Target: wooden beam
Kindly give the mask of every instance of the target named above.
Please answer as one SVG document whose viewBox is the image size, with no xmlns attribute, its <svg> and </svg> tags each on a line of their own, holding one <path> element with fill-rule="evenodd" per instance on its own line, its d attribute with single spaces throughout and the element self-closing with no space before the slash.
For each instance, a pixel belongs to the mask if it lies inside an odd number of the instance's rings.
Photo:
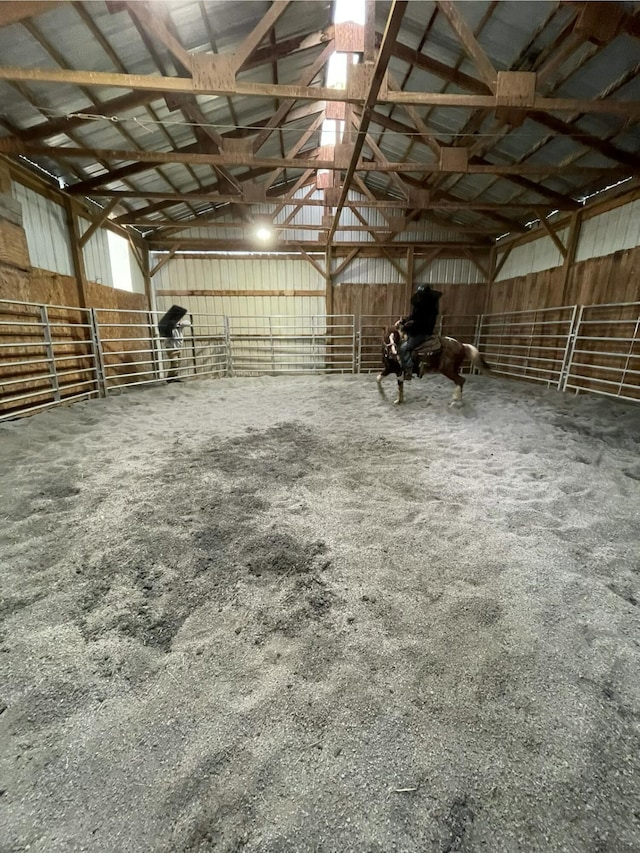
<svg viewBox="0 0 640 853">
<path fill-rule="evenodd" d="M 306 131 L 302 134 L 294 145 L 287 152 L 285 159 L 291 159 L 296 157 L 296 156 L 314 134 L 320 129 L 323 119 L 322 114 L 320 114 Z M 286 167 L 282 166 L 277 168 L 267 179 L 265 185 L 265 191 L 271 187 Z"/>
<path fill-rule="evenodd" d="M 322 277 L 326 279 L 326 271 L 317 261 L 307 253 L 301 245 L 299 245 L 299 251 L 302 256 L 319 272 Z"/>
<path fill-rule="evenodd" d="M 291 0 L 275 0 L 271 4 L 268 10 L 261 20 L 252 31 L 234 51 L 234 59 L 236 66 L 236 71 L 240 70 L 256 48 L 271 29 L 279 18 L 286 10 Z"/>
<path fill-rule="evenodd" d="M 60 0 L 56 2 L 45 0 L 41 2 L 25 2 L 25 0 L 21 0 L 21 2 L 4 2 L 0 3 L 0 28 L 19 22 L 28 18 L 35 17 L 43 13 L 65 4 Z"/>
<path fill-rule="evenodd" d="M 164 45 L 178 63 L 191 74 L 193 73 L 192 56 L 172 34 L 163 20 L 154 10 L 144 2 L 137 2 L 130 2 L 126 3 L 128 13 L 139 22 L 146 32 L 151 34 Z"/>
<path fill-rule="evenodd" d="M 426 267 L 430 265 L 440 253 L 441 249 L 437 247 L 432 249 L 429 253 L 425 258 L 421 259 L 415 267 L 414 274 L 414 279 L 419 277 L 426 268 Z"/>
<path fill-rule="evenodd" d="M 578 211 L 571 215 L 571 219 L 567 249 L 564 258 L 562 274 L 562 295 L 560 305 L 565 304 L 565 300 L 569 284 L 570 276 L 574 264 L 576 252 L 579 240 L 582 221 L 582 212 Z"/>
<path fill-rule="evenodd" d="M 111 199 L 98 217 L 93 220 L 87 230 L 80 237 L 78 242 L 81 248 L 88 242 L 91 237 L 97 230 L 108 218 L 115 208 L 119 203 L 119 199 Z"/>
<path fill-rule="evenodd" d="M 363 106 L 361 122 L 357 133 L 352 156 L 344 181 L 342 190 L 331 228 L 327 237 L 327 242 L 331 243 L 338 225 L 342 209 L 345 205 L 353 176 L 355 172 L 366 137 L 371 118 L 371 111 L 376 102 L 391 56 L 391 50 L 396 41 L 402 20 L 408 4 L 406 0 L 393 0 L 376 62 L 372 70 L 371 81 Z"/>
<path fill-rule="evenodd" d="M 158 296 L 199 296 L 222 297 L 237 297 L 241 296 L 252 297 L 325 297 L 325 290 L 275 289 L 267 290 L 257 289 L 222 289 L 218 290 L 204 289 L 163 289 L 156 292 Z"/>
<path fill-rule="evenodd" d="M 398 272 L 403 280 L 408 281 L 408 275 L 406 270 L 397 262 L 395 260 L 383 247 L 382 252 L 384 256 Z"/>
<path fill-rule="evenodd" d="M 71 198 L 68 197 L 64 199 L 67 227 L 69 235 L 71 252 L 78 293 L 78 304 L 80 308 L 88 308 L 86 292 L 87 288 L 87 279 L 82 248 L 80 244 L 80 234 L 78 218 Z"/>
<path fill-rule="evenodd" d="M 122 149 L 105 149 L 64 146 L 53 147 L 36 145 L 24 145 L 13 137 L 0 138 L 0 152 L 30 156 L 43 156 L 64 159 L 82 159 L 112 161 L 134 161 L 151 163 L 157 165 L 168 163 L 211 165 L 218 167 L 243 165 L 248 168 L 277 169 L 306 169 L 310 167 L 332 171 L 341 171 L 344 167 L 337 164 L 335 159 L 324 160 L 307 157 L 288 157 L 282 158 L 232 154 L 204 154 L 193 151 L 146 151 Z M 501 176 L 573 174 L 589 177 L 602 177 L 603 168 L 569 165 L 526 164 L 502 165 L 469 163 L 463 173 Z M 443 170 L 440 164 L 415 162 L 411 161 L 393 162 L 377 159 L 375 161 L 356 159 L 354 151 L 353 171 L 399 174 L 436 174 L 442 171 L 452 174 L 448 167 Z M 613 178 L 640 175 L 640 163 L 636 166 L 616 167 L 605 171 L 606 175 Z M 366 137 L 366 131 L 363 135 L 363 142 Z"/>
<path fill-rule="evenodd" d="M 478 269 L 482 274 L 487 281 L 490 277 L 490 271 L 484 265 L 480 263 L 475 254 L 470 250 L 466 249 L 465 254 L 469 259 Z"/>
<path fill-rule="evenodd" d="M 233 202 L 239 205 L 252 203 L 231 195 L 221 195 L 205 189 L 201 192 L 180 193 L 169 191 L 141 191 L 100 189 L 92 192 L 91 197 L 99 197 L 159 199 L 174 203 L 185 201 L 207 201 L 213 204 L 227 204 Z M 432 210 L 452 211 L 465 210 L 490 211 L 519 210 L 530 211 L 532 207 L 531 202 L 484 202 L 480 200 L 467 201 L 450 196 L 446 198 L 430 198 L 422 204 L 417 204 L 414 199 L 410 205 L 427 211 Z M 380 210 L 391 209 L 402 209 L 407 207 L 407 202 L 400 199 L 379 199 L 348 201 L 346 207 L 370 208 Z M 277 197 L 267 197 L 266 203 L 283 207 L 290 204 L 313 207 L 325 207 L 325 202 L 320 199 L 301 200 Z M 554 209 L 573 211 L 577 205 L 571 199 L 563 204 L 555 200 L 548 206 Z M 141 217 L 148 214 L 145 210 L 140 210 L 122 217 L 118 217 L 117 222 L 124 222 L 132 216 Z M 72 186 L 65 191 L 71 195 L 75 195 Z M 544 205 L 534 205 L 538 210 L 543 209 Z"/>
<path fill-rule="evenodd" d="M 177 251 L 177 246 L 170 249 L 169 253 L 160 260 L 154 267 L 150 269 L 149 273 L 149 277 L 152 278 L 168 263 L 173 259 Z"/>
<path fill-rule="evenodd" d="M 357 248 L 351 250 L 347 256 L 338 266 L 335 271 L 335 276 L 339 276 L 342 271 L 356 258 L 361 249 Z"/>
<path fill-rule="evenodd" d="M 458 37 L 467 54 L 474 62 L 484 81 L 491 91 L 495 93 L 497 88 L 497 72 L 485 52 L 477 41 L 473 32 L 460 13 L 458 6 L 451 0 L 436 0 L 438 8 L 446 18 L 454 32 Z"/>
<path fill-rule="evenodd" d="M 513 243 L 506 246 L 504 251 L 500 259 L 494 267 L 492 275 L 491 281 L 495 281 L 499 273 L 503 267 L 511 252 L 514 247 Z M 499 252 L 500 248 L 496 246 L 496 251 Z"/>
<path fill-rule="evenodd" d="M 256 251 L 255 243 L 251 240 L 237 239 L 229 240 L 209 238 L 164 238 L 160 235 L 151 237 L 146 241 L 150 247 L 162 249 L 175 246 L 188 251 L 204 250 L 209 251 L 223 251 L 247 250 Z M 458 258 L 464 249 L 473 248 L 490 247 L 486 242 L 442 240 L 438 241 L 421 241 L 419 245 L 422 250 L 437 248 L 442 252 L 455 251 Z M 415 245 L 415 241 L 398 241 L 391 243 L 375 243 L 376 248 L 397 248 L 403 257 L 407 247 Z M 300 241 L 288 241 L 284 240 L 277 243 L 271 251 L 298 251 Z M 340 240 L 340 248 L 348 252 L 354 248 L 362 248 L 361 241 Z M 324 248 L 318 243 L 318 250 Z"/>
<path fill-rule="evenodd" d="M 252 148 L 253 154 L 257 153 L 269 137 L 275 128 L 280 127 L 295 104 L 295 98 L 290 98 L 281 103 L 271 118 L 253 141 Z M 321 53 L 308 70 L 301 76 L 300 81 L 303 86 L 310 84 L 317 75 L 325 66 L 334 52 L 334 47 L 333 42 L 328 43 Z"/>
<path fill-rule="evenodd" d="M 544 215 L 540 215 L 540 221 L 544 229 L 550 237 L 560 252 L 563 258 L 565 258 L 567 254 L 567 249 L 561 241 L 553 228 Z"/>
<path fill-rule="evenodd" d="M 0 67 L 0 79 L 29 82 L 45 82 L 65 85 L 90 86 L 201 95 L 231 95 L 314 101 L 342 101 L 362 105 L 363 98 L 338 89 L 298 85 L 270 84 L 242 81 L 227 85 L 206 83 L 197 86 L 193 80 L 187 78 L 105 72 L 13 67 Z M 536 110 L 556 112 L 609 114 L 632 118 L 640 117 L 640 102 L 609 99 L 550 98 L 537 96 L 530 108 Z M 377 102 L 389 104 L 410 104 L 418 106 L 478 108 L 493 110 L 500 106 L 494 94 L 488 96 L 445 93 L 415 92 L 396 92 L 388 91 L 379 93 Z"/>
<path fill-rule="evenodd" d="M 485 83 L 475 78 L 463 73 L 447 64 L 435 60 L 419 51 L 408 47 L 400 42 L 396 42 L 393 51 L 394 56 L 410 65 L 433 74 L 451 85 L 482 95 L 491 93 L 490 87 Z"/>
</svg>

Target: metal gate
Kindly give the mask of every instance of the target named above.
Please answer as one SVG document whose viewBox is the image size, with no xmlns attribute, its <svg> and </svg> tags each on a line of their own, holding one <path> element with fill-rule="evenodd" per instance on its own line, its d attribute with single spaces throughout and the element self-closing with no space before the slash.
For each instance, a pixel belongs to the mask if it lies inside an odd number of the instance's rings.
<svg viewBox="0 0 640 853">
<path fill-rule="evenodd" d="M 0 300 L 0 421 L 90 397 L 104 396 L 129 387 L 166 381 L 168 366 L 164 345 L 157 328 L 158 312 L 94 309 Z M 441 315 L 437 331 L 476 345 L 498 375 L 538 382 L 564 390 L 595 393 L 636 401 L 640 400 L 640 302 L 571 306 L 489 315 Z M 278 315 L 244 316 L 190 315 L 179 366 L 180 378 L 299 374 L 371 373 L 381 368 L 382 329 L 394 323 L 397 317 L 368 314 L 357 319 L 352 315 L 296 317 Z"/>
</svg>

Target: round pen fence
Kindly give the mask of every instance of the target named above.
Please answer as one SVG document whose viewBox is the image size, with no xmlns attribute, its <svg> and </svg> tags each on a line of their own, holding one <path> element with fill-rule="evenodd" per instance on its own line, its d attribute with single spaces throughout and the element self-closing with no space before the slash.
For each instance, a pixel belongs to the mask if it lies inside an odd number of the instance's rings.
<svg viewBox="0 0 640 853">
<path fill-rule="evenodd" d="M 93 396 L 105 396 L 121 389 L 167 381 L 169 366 L 165 344 L 158 330 L 159 312 L 112 309 L 91 309 L 0 300 L 0 421 Z M 436 332 L 477 346 L 497 376 L 531 381 L 564 390 L 602 394 L 632 401 L 640 400 L 640 302 L 580 306 L 576 305 L 488 315 L 441 315 Z M 373 373 L 380 370 L 383 329 L 393 324 L 398 317 L 381 315 L 251 316 L 225 316 L 195 313 L 188 316 L 190 325 L 185 328 L 177 378 L 306 374 Z"/>
</svg>

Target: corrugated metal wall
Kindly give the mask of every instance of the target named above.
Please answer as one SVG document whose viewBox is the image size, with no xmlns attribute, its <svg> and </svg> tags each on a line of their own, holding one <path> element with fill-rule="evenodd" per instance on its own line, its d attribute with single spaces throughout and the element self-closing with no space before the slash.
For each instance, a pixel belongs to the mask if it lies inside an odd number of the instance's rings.
<svg viewBox="0 0 640 853">
<path fill-rule="evenodd" d="M 563 262 L 563 256 L 550 237 L 545 234 L 545 236 L 514 248 L 507 259 L 496 280 L 500 281 L 561 266 Z M 563 229 L 558 235 L 560 240 L 566 245 L 568 234 L 568 229 Z M 501 258 L 498 254 L 498 263 Z"/>
<path fill-rule="evenodd" d="M 88 280 L 114 287 L 106 231 L 98 229 L 84 246 L 83 251 L 86 274 Z M 91 225 L 87 220 L 80 219 L 80 228 L 82 235 Z"/>
<path fill-rule="evenodd" d="M 178 256 L 163 267 L 152 280 L 157 298 L 157 310 L 164 311 L 174 303 L 181 304 L 193 313 L 244 318 L 243 329 L 250 331 L 263 328 L 261 318 L 270 315 L 284 315 L 303 318 L 321 315 L 325 312 L 325 280 L 308 261 L 289 258 L 183 258 Z M 291 296 L 223 294 L 228 291 L 293 291 Z M 168 290 L 183 290 L 198 291 L 197 295 L 181 295 L 163 294 Z M 318 295 L 308 296 L 292 295 L 294 291 L 322 291 Z M 152 256 L 152 267 L 160 256 Z"/>
<path fill-rule="evenodd" d="M 129 253 L 133 291 L 134 293 L 145 294 L 145 282 L 143 273 L 136 259 L 130 246 L 129 247 Z"/>
<path fill-rule="evenodd" d="M 74 276 L 74 271 L 65 211 L 63 207 L 15 181 L 13 181 L 13 195 L 22 207 L 23 222 L 32 266 L 63 275 Z M 113 278 L 106 229 L 100 228 L 92 236 L 83 248 L 83 253 L 87 279 L 111 287 L 116 287 Z M 133 292 L 145 293 L 144 277 L 129 245 L 128 247 Z M 91 226 L 88 220 L 80 219 L 81 234 Z"/>
<path fill-rule="evenodd" d="M 640 200 L 639 200 L 585 220 L 582 224 L 575 259 L 575 263 L 598 257 L 602 257 L 616 252 L 640 246 Z M 501 281 L 562 266 L 563 257 L 549 236 L 545 236 L 513 249 L 498 276 L 496 280 Z M 569 228 L 564 228 L 557 235 L 566 246 L 568 238 Z"/>
<path fill-rule="evenodd" d="M 414 264 L 418 272 L 414 277 L 417 282 L 434 284 L 480 284 L 484 279 L 479 269 L 469 259 L 435 259 L 421 271 L 419 257 Z M 373 257 L 356 257 L 335 279 L 336 286 L 350 283 L 365 284 L 399 284 L 405 281 L 398 269 L 387 258 Z M 407 267 L 407 259 L 400 258 L 396 261 L 404 271 Z"/>
<path fill-rule="evenodd" d="M 64 208 L 16 182 L 13 182 L 13 195 L 22 206 L 23 223 L 30 255 L 31 264 L 36 267 L 66 275 L 74 275 L 72 258 Z"/>
<path fill-rule="evenodd" d="M 610 254 L 617 251 L 634 248 L 640 245 L 640 199 L 628 205 L 616 208 L 584 222 L 581 229 L 576 255 L 576 262 Z"/>
</svg>

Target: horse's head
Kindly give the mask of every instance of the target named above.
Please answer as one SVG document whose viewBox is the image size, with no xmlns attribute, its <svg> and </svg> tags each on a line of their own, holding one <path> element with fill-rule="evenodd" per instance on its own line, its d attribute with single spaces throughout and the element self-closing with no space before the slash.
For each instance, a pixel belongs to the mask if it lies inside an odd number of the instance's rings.
<svg viewBox="0 0 640 853">
<path fill-rule="evenodd" d="M 388 327 L 383 330 L 383 338 L 382 355 L 385 366 L 389 372 L 401 372 L 400 359 L 400 355 L 401 333 L 397 327 Z"/>
</svg>

